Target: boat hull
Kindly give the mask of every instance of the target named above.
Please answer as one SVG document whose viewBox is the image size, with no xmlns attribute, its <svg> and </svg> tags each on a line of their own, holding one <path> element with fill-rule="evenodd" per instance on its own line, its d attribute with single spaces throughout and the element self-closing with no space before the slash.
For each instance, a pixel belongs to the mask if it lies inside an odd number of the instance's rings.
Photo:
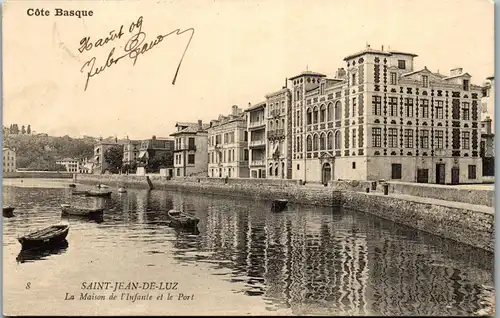
<svg viewBox="0 0 500 318">
<path fill-rule="evenodd" d="M 12 217 L 14 216 L 14 212 L 13 214 L 15 208 L 13 207 L 4 207 L 3 210 L 3 216 L 6 217 Z"/>
<path fill-rule="evenodd" d="M 111 191 L 107 192 L 101 192 L 89 191 L 84 195 L 88 196 L 101 197 L 110 197 L 112 192 Z"/>
<path fill-rule="evenodd" d="M 168 216 L 170 220 L 170 226 L 174 227 L 183 228 L 196 228 L 199 222 L 199 219 L 197 218 L 181 212 L 173 210 L 168 211 Z"/>
<path fill-rule="evenodd" d="M 275 200 L 272 202 L 271 209 L 274 212 L 278 212 L 282 211 L 287 207 L 288 201 L 284 200 Z"/>
<path fill-rule="evenodd" d="M 73 190 L 72 193 L 72 195 L 85 195 L 89 192 L 87 191 L 83 191 Z"/>
<path fill-rule="evenodd" d="M 62 206 L 61 208 L 63 216 L 64 215 L 69 215 L 87 217 L 102 215 L 104 211 L 104 209 L 103 208 L 97 209 L 89 209 L 81 208 L 66 206 Z"/>
<path fill-rule="evenodd" d="M 18 238 L 19 243 L 22 245 L 22 249 L 29 249 L 45 247 L 61 244 L 66 238 L 68 234 L 69 230 L 69 226 L 65 226 L 64 228 L 58 231 L 48 235 L 38 238 L 31 238 L 28 236 L 36 234 L 36 232 L 27 235 L 23 237 Z"/>
</svg>

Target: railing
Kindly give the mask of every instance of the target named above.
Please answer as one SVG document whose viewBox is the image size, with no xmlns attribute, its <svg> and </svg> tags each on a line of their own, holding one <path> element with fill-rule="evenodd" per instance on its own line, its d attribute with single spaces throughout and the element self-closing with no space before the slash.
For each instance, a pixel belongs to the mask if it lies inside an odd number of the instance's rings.
<svg viewBox="0 0 500 318">
<path fill-rule="evenodd" d="M 254 141 L 250 141 L 250 146 L 261 146 L 265 145 L 265 140 L 252 140 Z"/>
<path fill-rule="evenodd" d="M 183 145 L 177 146 L 176 144 L 174 152 L 175 151 L 183 151 L 187 150 L 189 151 L 193 150 L 191 151 L 196 151 L 196 145 Z"/>
<path fill-rule="evenodd" d="M 250 163 L 251 166 L 260 166 L 264 165 L 264 160 L 252 160 Z"/>
<path fill-rule="evenodd" d="M 253 128 L 261 126 L 264 126 L 266 124 L 265 121 L 261 120 L 262 121 L 253 121 L 255 122 L 250 121 L 248 128 Z"/>
<path fill-rule="evenodd" d="M 284 129 L 276 129 L 278 130 L 274 130 L 268 131 L 268 138 L 276 138 L 283 137 L 284 135 Z"/>
</svg>

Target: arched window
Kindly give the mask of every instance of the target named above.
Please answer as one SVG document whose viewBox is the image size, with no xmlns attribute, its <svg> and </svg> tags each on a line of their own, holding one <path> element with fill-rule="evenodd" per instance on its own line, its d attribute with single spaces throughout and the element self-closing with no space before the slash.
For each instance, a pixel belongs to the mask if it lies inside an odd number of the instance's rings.
<svg viewBox="0 0 500 318">
<path fill-rule="evenodd" d="M 280 129 L 283 128 L 279 126 L 279 121 L 278 118 L 275 122 L 275 129 Z"/>
<path fill-rule="evenodd" d="M 271 163 L 269 166 L 269 176 L 270 176 L 274 175 L 272 174 L 273 170 L 272 165 Z"/>
<path fill-rule="evenodd" d="M 285 121 L 284 117 L 281 121 L 281 125 L 282 129 L 285 129 Z"/>
<path fill-rule="evenodd" d="M 340 101 L 337 101 L 335 104 L 334 110 L 335 116 L 335 120 L 340 120 L 341 118 L 341 105 Z"/>
<path fill-rule="evenodd" d="M 335 133 L 335 143 L 334 148 L 337 150 L 341 149 L 341 137 L 340 132 L 338 129 Z"/>
<path fill-rule="evenodd" d="M 314 107 L 313 114 L 313 124 L 317 124 L 318 122 L 318 107 L 316 107 L 318 106 Z"/>
<path fill-rule="evenodd" d="M 315 134 L 313 138 L 313 151 L 317 151 L 318 149 L 318 140 L 319 142 L 318 138 L 319 139 L 317 134 Z"/>
<path fill-rule="evenodd" d="M 325 143 L 326 139 L 325 141 L 326 138 L 325 133 L 321 133 L 320 140 L 320 150 L 325 150 Z"/>
<path fill-rule="evenodd" d="M 332 121 L 333 119 L 333 104 L 331 103 L 329 103 L 327 109 L 327 121 Z"/>
<path fill-rule="evenodd" d="M 328 133 L 327 140 L 327 149 L 333 149 L 333 133 L 331 131 Z"/>
<path fill-rule="evenodd" d="M 273 130 L 273 122 L 271 121 L 269 121 L 269 130 Z"/>
<path fill-rule="evenodd" d="M 312 111 L 309 107 L 307 110 L 307 125 L 313 124 L 312 123 Z"/>
<path fill-rule="evenodd" d="M 312 139 L 311 135 L 308 135 L 307 138 L 307 151 L 312 151 Z"/>
<path fill-rule="evenodd" d="M 325 122 L 326 120 L 326 109 L 325 105 L 321 105 L 320 110 L 320 122 Z"/>
<path fill-rule="evenodd" d="M 297 136 L 296 141 L 296 152 L 300 152 L 301 151 L 300 146 L 300 140 L 299 136 Z"/>
<path fill-rule="evenodd" d="M 276 166 L 274 170 L 275 172 L 275 176 L 278 176 L 279 175 L 278 170 L 278 164 L 276 164 Z"/>
</svg>

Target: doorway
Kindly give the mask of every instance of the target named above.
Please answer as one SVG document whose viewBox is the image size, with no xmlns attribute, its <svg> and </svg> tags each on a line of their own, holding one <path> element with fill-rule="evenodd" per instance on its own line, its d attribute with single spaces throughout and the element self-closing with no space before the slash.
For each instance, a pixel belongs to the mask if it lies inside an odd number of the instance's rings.
<svg viewBox="0 0 500 318">
<path fill-rule="evenodd" d="M 402 165 L 400 164 L 393 163 L 391 166 L 391 179 L 398 180 L 402 179 Z"/>
<path fill-rule="evenodd" d="M 417 169 L 417 183 L 428 183 L 428 169 Z"/>
<path fill-rule="evenodd" d="M 445 164 L 438 163 L 437 165 L 436 163 L 436 184 L 445 184 L 445 175 L 446 177 L 445 170 Z"/>
<path fill-rule="evenodd" d="M 460 169 L 457 167 L 453 167 L 451 171 L 451 184 L 455 185 L 459 184 L 460 180 L 459 179 L 460 173 Z"/>
<path fill-rule="evenodd" d="M 322 182 L 323 184 L 327 184 L 331 179 L 331 170 L 332 172 L 331 166 L 329 163 L 325 163 L 323 166 L 322 171 Z"/>
</svg>

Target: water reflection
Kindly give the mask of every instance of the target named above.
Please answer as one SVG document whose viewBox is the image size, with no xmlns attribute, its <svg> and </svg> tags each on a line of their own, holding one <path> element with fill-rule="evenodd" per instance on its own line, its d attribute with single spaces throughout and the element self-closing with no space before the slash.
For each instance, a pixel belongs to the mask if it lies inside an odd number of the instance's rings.
<svg viewBox="0 0 500 318">
<path fill-rule="evenodd" d="M 135 267 L 148 265 L 148 272 L 158 271 L 159 275 L 165 271 L 156 255 L 173 260 L 179 265 L 209 264 L 210 269 L 199 276 L 212 275 L 233 283 L 234 292 L 244 297 L 257 297 L 265 300 L 267 310 L 273 311 L 285 308 L 296 314 L 369 315 L 468 315 L 488 306 L 493 289 L 493 254 L 442 239 L 359 212 L 290 205 L 286 211 L 275 213 L 269 212 L 269 202 L 172 192 L 131 190 L 123 194 L 113 194 L 111 198 L 70 197 L 66 189 L 24 188 L 4 187 L 5 204 L 17 205 L 21 217 L 4 221 L 4 237 L 12 238 L 21 230 L 41 224 L 50 224 L 60 212 L 61 198 L 83 205 L 106 207 L 102 223 L 78 222 L 72 223 L 92 245 L 94 250 L 84 256 L 92 260 L 99 258 L 98 248 L 109 246 L 114 249 L 123 250 L 123 263 L 130 251 L 142 256 L 133 259 L 134 267 L 130 269 L 130 276 L 136 275 Z M 170 228 L 167 211 L 174 208 L 189 212 L 199 218 L 198 233 Z M 3 247 L 13 244 L 12 240 L 6 239 Z M 49 258 L 52 254 L 41 257 Z"/>
<path fill-rule="evenodd" d="M 21 250 L 16 258 L 17 263 L 35 262 L 34 261 L 46 259 L 48 256 L 62 254 L 65 252 L 69 245 L 66 239 L 60 243 L 56 245 L 52 245 L 48 247 L 44 248 L 43 247 L 32 249 L 25 250 Z"/>
</svg>

